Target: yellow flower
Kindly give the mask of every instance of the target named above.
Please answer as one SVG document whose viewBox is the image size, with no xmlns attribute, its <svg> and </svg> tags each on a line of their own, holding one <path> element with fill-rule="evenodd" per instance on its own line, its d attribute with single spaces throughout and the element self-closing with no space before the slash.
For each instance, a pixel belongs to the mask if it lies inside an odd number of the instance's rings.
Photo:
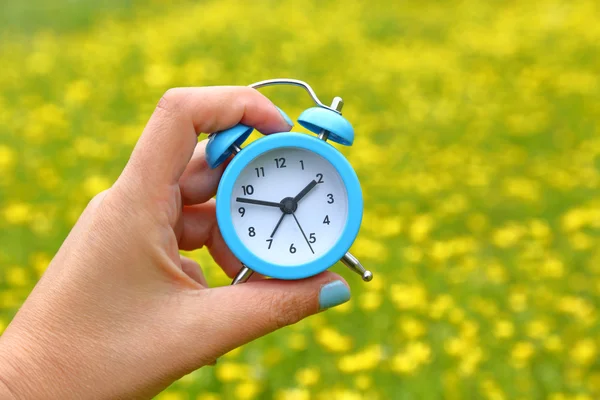
<svg viewBox="0 0 600 400">
<path fill-rule="evenodd" d="M 71 82 L 66 88 L 65 93 L 65 103 L 72 105 L 78 105 L 83 103 L 88 100 L 91 94 L 92 90 L 90 82 L 85 80 L 79 80 Z"/>
<path fill-rule="evenodd" d="M 549 328 L 548 324 L 541 320 L 535 320 L 528 323 L 526 330 L 529 337 L 536 339 L 541 339 L 545 338 L 548 334 Z"/>
<path fill-rule="evenodd" d="M 416 319 L 411 317 L 409 317 L 400 319 L 399 325 L 400 329 L 408 339 L 415 339 L 422 336 L 426 333 L 426 328 L 424 324 L 420 321 Z"/>
<path fill-rule="evenodd" d="M 278 400 L 309 400 L 311 399 L 309 390 L 296 388 L 294 389 L 279 390 L 276 394 L 275 399 Z"/>
<path fill-rule="evenodd" d="M 519 290 L 515 290 L 510 293 L 509 298 L 509 303 L 512 309 L 517 312 L 521 312 L 525 310 L 527 306 L 527 297 L 525 293 Z"/>
<path fill-rule="evenodd" d="M 250 367 L 244 364 L 231 362 L 219 362 L 216 366 L 216 376 L 220 381 L 225 382 L 230 382 L 238 380 L 246 380 L 250 375 Z"/>
<path fill-rule="evenodd" d="M 374 369 L 378 366 L 383 356 L 383 352 L 380 345 L 373 345 L 367 347 L 355 354 L 351 354 L 341 357 L 338 363 L 338 368 L 345 373 L 353 373 L 359 371 L 364 371 Z"/>
<path fill-rule="evenodd" d="M 237 399 L 243 400 L 247 400 L 254 399 L 259 394 L 261 390 L 261 386 L 257 381 L 251 380 L 252 381 L 247 381 L 239 383 L 235 388 L 235 394 Z"/>
<path fill-rule="evenodd" d="M 14 150 L 9 147 L 5 145 L 0 144 L 0 172 L 5 173 L 14 165 L 16 157 Z"/>
<path fill-rule="evenodd" d="M 108 178 L 101 176 L 96 175 L 92 175 L 84 180 L 83 187 L 85 195 L 89 197 L 92 197 L 104 190 L 108 189 L 112 185 Z"/>
<path fill-rule="evenodd" d="M 570 352 L 570 356 L 573 361 L 580 365 L 587 365 L 596 360 L 597 350 L 597 346 L 594 340 L 590 339 L 582 339 L 576 343 L 573 347 Z"/>
<path fill-rule="evenodd" d="M 351 337 L 342 335 L 337 331 L 332 328 L 324 327 L 316 331 L 316 339 L 318 343 L 328 350 L 332 352 L 345 352 L 349 350 L 352 346 L 352 341 Z"/>
<path fill-rule="evenodd" d="M 517 342 L 513 348 L 511 352 L 511 357 L 516 367 L 520 367 L 524 366 L 534 354 L 534 348 L 532 344 L 528 342 Z"/>
<path fill-rule="evenodd" d="M 530 202 L 534 202 L 540 199 L 540 184 L 532 180 L 520 177 L 513 177 L 504 180 L 504 190 L 509 196 Z"/>
<path fill-rule="evenodd" d="M 393 371 L 399 374 L 411 374 L 417 370 L 422 365 L 430 362 L 431 352 L 430 346 L 426 343 L 417 341 L 409 343 L 404 350 L 392 358 L 391 363 L 391 367 Z"/>
<path fill-rule="evenodd" d="M 453 298 L 449 295 L 444 294 L 437 297 L 431 304 L 429 314 L 432 319 L 440 320 L 443 316 L 454 304 Z"/>
<path fill-rule="evenodd" d="M 416 217 L 410 227 L 409 234 L 410 238 L 415 242 L 421 242 L 426 239 L 434 225 L 434 221 L 431 215 L 424 214 Z"/>
<path fill-rule="evenodd" d="M 14 267 L 9 267 L 5 274 L 6 274 L 6 280 L 9 285 L 18 286 L 24 286 L 27 284 L 28 278 L 26 270 L 24 268 L 16 266 L 12 266 Z"/>
<path fill-rule="evenodd" d="M 492 238 L 495 245 L 501 248 L 507 248 L 512 247 L 517 244 L 524 234 L 525 230 L 520 226 L 515 224 L 511 224 L 495 231 Z"/>
<path fill-rule="evenodd" d="M 392 284 L 390 288 L 391 294 L 391 299 L 398 309 L 423 309 L 427 304 L 427 293 L 425 287 L 419 285 L 397 284 Z"/>
<path fill-rule="evenodd" d="M 3 211 L 4 217 L 9 224 L 22 224 L 26 222 L 29 222 L 32 216 L 32 210 L 30 205 L 25 203 L 14 203 L 5 207 Z"/>
<path fill-rule="evenodd" d="M 372 311 L 378 309 L 380 306 L 382 301 L 382 297 L 379 293 L 370 291 L 362 294 L 359 298 L 358 303 L 360 308 L 366 311 Z"/>
<path fill-rule="evenodd" d="M 295 378 L 299 385 L 304 386 L 311 386 L 316 384 L 319 380 L 320 376 L 320 372 L 318 368 L 313 367 L 311 368 L 307 368 L 301 369 L 296 372 Z"/>
</svg>

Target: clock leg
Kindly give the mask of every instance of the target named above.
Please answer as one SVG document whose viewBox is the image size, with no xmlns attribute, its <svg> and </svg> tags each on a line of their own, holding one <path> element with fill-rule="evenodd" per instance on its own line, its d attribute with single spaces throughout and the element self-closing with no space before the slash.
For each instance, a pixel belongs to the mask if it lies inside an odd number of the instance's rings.
<svg viewBox="0 0 600 400">
<path fill-rule="evenodd" d="M 242 264 L 242 269 L 241 269 L 233 280 L 231 284 L 232 285 L 234 285 L 246 282 L 251 276 L 251 275 L 255 272 L 246 266 L 246 265 Z"/>
<path fill-rule="evenodd" d="M 371 272 L 366 270 L 358 260 L 358 259 L 348 252 L 344 256 L 340 261 L 350 269 L 358 274 L 362 277 L 363 281 L 368 282 L 372 280 L 373 276 Z"/>
</svg>

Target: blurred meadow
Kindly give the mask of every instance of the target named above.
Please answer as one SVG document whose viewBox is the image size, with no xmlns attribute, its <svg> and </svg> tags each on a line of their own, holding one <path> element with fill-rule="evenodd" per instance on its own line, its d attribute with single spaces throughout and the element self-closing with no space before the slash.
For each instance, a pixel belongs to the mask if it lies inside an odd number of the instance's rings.
<svg viewBox="0 0 600 400">
<path fill-rule="evenodd" d="M 245 85 L 268 78 L 287 77 L 306 80 L 325 103 L 340 95 L 345 101 L 344 113 L 358 134 L 353 148 L 338 147 L 353 164 L 362 182 L 366 206 L 362 229 L 352 249 L 376 277 L 368 285 L 341 265 L 334 266 L 352 285 L 353 297 L 349 303 L 266 337 L 224 356 L 215 367 L 206 367 L 181 379 L 157 398 L 165 400 L 194 399 L 200 400 L 512 399 L 584 400 L 600 398 L 600 128 L 600 5 L 595 1 L 330 1 L 164 1 L 0 0 L 0 333 L 4 329 L 46 267 L 89 199 L 115 181 L 163 91 L 174 86 Z M 294 119 L 312 103 L 302 90 L 278 87 L 261 90 Z M 214 286 L 230 282 L 202 249 L 194 253 Z"/>
</svg>

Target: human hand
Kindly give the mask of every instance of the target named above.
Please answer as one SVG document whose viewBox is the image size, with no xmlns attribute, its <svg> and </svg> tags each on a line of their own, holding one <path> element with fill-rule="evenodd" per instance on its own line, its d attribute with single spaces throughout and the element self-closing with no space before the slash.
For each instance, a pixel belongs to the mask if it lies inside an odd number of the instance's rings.
<svg viewBox="0 0 600 400">
<path fill-rule="evenodd" d="M 226 246 L 216 223 L 214 197 L 224 166 L 211 171 L 205 160 L 206 141 L 198 143 L 197 133 L 222 130 L 241 122 L 265 133 L 285 131 L 292 127 L 268 99 L 253 89 L 241 87 L 207 87 L 170 90 L 163 96 L 142 134 L 125 169 L 112 187 L 92 200 L 52 261 L 44 275 L 0 339 L 0 392 L 15 398 L 84 398 L 89 399 L 150 398 L 182 376 L 200 367 L 211 364 L 223 354 L 252 340 L 349 299 L 351 293 L 342 278 L 329 271 L 305 280 L 289 281 L 255 279 L 241 285 L 209 288 L 200 268 L 194 261 L 180 256 L 178 249 L 191 250 L 207 246 L 214 259 L 231 278 L 242 266 Z"/>
</svg>

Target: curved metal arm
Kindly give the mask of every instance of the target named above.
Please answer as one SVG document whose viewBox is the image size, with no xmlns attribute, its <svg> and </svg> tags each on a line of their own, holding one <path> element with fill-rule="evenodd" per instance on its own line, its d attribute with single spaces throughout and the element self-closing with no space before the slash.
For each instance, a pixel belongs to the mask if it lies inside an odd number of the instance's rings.
<svg viewBox="0 0 600 400">
<path fill-rule="evenodd" d="M 316 104 L 321 107 L 328 109 L 337 113 L 341 115 L 341 112 L 331 107 L 324 104 L 320 101 L 312 88 L 305 82 L 300 80 L 283 78 L 274 79 L 266 80 L 254 83 L 248 86 L 252 88 L 258 89 L 263 87 L 277 85 L 288 85 L 297 86 L 301 87 L 305 89 Z"/>
</svg>

